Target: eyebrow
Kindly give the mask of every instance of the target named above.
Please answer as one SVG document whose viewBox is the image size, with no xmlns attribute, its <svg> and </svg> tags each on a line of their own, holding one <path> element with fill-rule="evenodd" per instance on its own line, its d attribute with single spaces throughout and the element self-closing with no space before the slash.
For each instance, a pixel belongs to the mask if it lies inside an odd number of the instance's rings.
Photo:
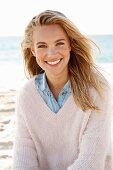
<svg viewBox="0 0 113 170">
<path fill-rule="evenodd" d="M 44 42 L 37 42 L 36 45 L 43 44 L 47 44 Z"/>
<path fill-rule="evenodd" d="M 61 41 L 65 41 L 65 39 L 59 39 L 54 42 L 56 43 Z M 46 42 L 37 42 L 36 45 L 42 44 L 46 44 Z"/>
<path fill-rule="evenodd" d="M 59 39 L 55 41 L 55 43 L 61 41 L 65 41 L 65 39 Z"/>
</svg>

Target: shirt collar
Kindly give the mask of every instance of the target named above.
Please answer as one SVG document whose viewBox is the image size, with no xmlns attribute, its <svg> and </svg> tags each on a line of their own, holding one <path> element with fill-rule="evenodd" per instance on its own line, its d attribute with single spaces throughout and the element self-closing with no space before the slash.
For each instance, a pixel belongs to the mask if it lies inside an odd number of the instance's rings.
<svg viewBox="0 0 113 170">
<path fill-rule="evenodd" d="M 47 81 L 46 80 L 46 76 L 45 71 L 42 76 L 42 81 L 41 90 L 43 91 L 47 89 L 48 87 Z"/>
<path fill-rule="evenodd" d="M 41 90 L 42 91 L 48 91 L 49 89 L 49 87 L 47 83 L 45 71 L 42 76 L 41 88 L 40 86 Z M 70 80 L 68 80 L 66 84 L 64 86 L 62 90 L 67 93 L 70 93 L 71 91 L 71 87 Z"/>
</svg>

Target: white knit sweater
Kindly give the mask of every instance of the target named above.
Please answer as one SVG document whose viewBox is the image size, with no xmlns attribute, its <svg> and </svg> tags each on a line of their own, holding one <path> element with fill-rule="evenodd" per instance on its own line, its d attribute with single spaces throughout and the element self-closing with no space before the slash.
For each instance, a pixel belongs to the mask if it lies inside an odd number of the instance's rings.
<svg viewBox="0 0 113 170">
<path fill-rule="evenodd" d="M 112 160 L 111 137 L 111 97 L 109 88 L 105 92 L 105 97 L 102 101 L 93 88 L 90 91 L 95 103 L 99 106 L 100 110 L 99 112 L 89 110 L 85 112 L 78 108 L 73 99 L 72 95 L 69 97 L 64 105 L 56 115 L 50 110 L 41 97 L 38 93 L 35 84 L 35 76 L 29 80 L 19 93 L 20 94 L 17 101 L 16 112 L 17 119 L 16 120 L 16 127 L 14 147 L 13 164 L 13 170 L 112 170 Z"/>
</svg>

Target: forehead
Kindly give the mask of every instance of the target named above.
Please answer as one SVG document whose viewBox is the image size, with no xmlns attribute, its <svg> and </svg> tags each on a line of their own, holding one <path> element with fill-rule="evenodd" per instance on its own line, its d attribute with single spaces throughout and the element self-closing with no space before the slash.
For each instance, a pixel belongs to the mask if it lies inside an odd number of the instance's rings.
<svg viewBox="0 0 113 170">
<path fill-rule="evenodd" d="M 33 31 L 33 39 L 35 40 L 36 39 L 40 40 L 47 39 L 45 40 L 52 38 L 64 38 L 68 39 L 68 37 L 66 33 L 62 27 L 60 25 L 56 24 L 51 24 L 53 25 L 48 25 L 36 26 Z"/>
</svg>

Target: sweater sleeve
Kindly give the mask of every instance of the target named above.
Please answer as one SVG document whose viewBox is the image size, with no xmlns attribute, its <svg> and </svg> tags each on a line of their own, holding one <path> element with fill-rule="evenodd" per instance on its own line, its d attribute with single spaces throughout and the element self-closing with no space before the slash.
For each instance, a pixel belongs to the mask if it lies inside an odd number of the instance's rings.
<svg viewBox="0 0 113 170">
<path fill-rule="evenodd" d="M 26 125 L 25 119 L 24 119 L 22 107 L 19 101 L 19 98 L 18 98 L 16 106 L 16 126 L 15 135 L 13 151 L 13 160 L 12 169 L 15 170 L 39 170 L 38 165 L 38 159 L 35 146 L 33 141 L 31 137 L 28 129 Z"/>
<path fill-rule="evenodd" d="M 105 160 L 108 153 L 109 147 L 110 147 L 111 137 L 111 96 L 110 91 L 107 91 L 105 95 L 104 94 L 104 98 L 102 101 L 99 97 L 96 97 L 96 105 L 98 105 L 100 110 L 98 111 L 100 112 L 92 111 L 92 112 L 89 118 L 89 120 L 83 134 L 80 145 L 79 149 L 79 153 L 78 158 L 74 161 L 75 162 L 66 169 L 69 170 L 104 170 L 105 168 Z M 110 167 L 106 170 L 112 170 L 112 167 Z"/>
</svg>

